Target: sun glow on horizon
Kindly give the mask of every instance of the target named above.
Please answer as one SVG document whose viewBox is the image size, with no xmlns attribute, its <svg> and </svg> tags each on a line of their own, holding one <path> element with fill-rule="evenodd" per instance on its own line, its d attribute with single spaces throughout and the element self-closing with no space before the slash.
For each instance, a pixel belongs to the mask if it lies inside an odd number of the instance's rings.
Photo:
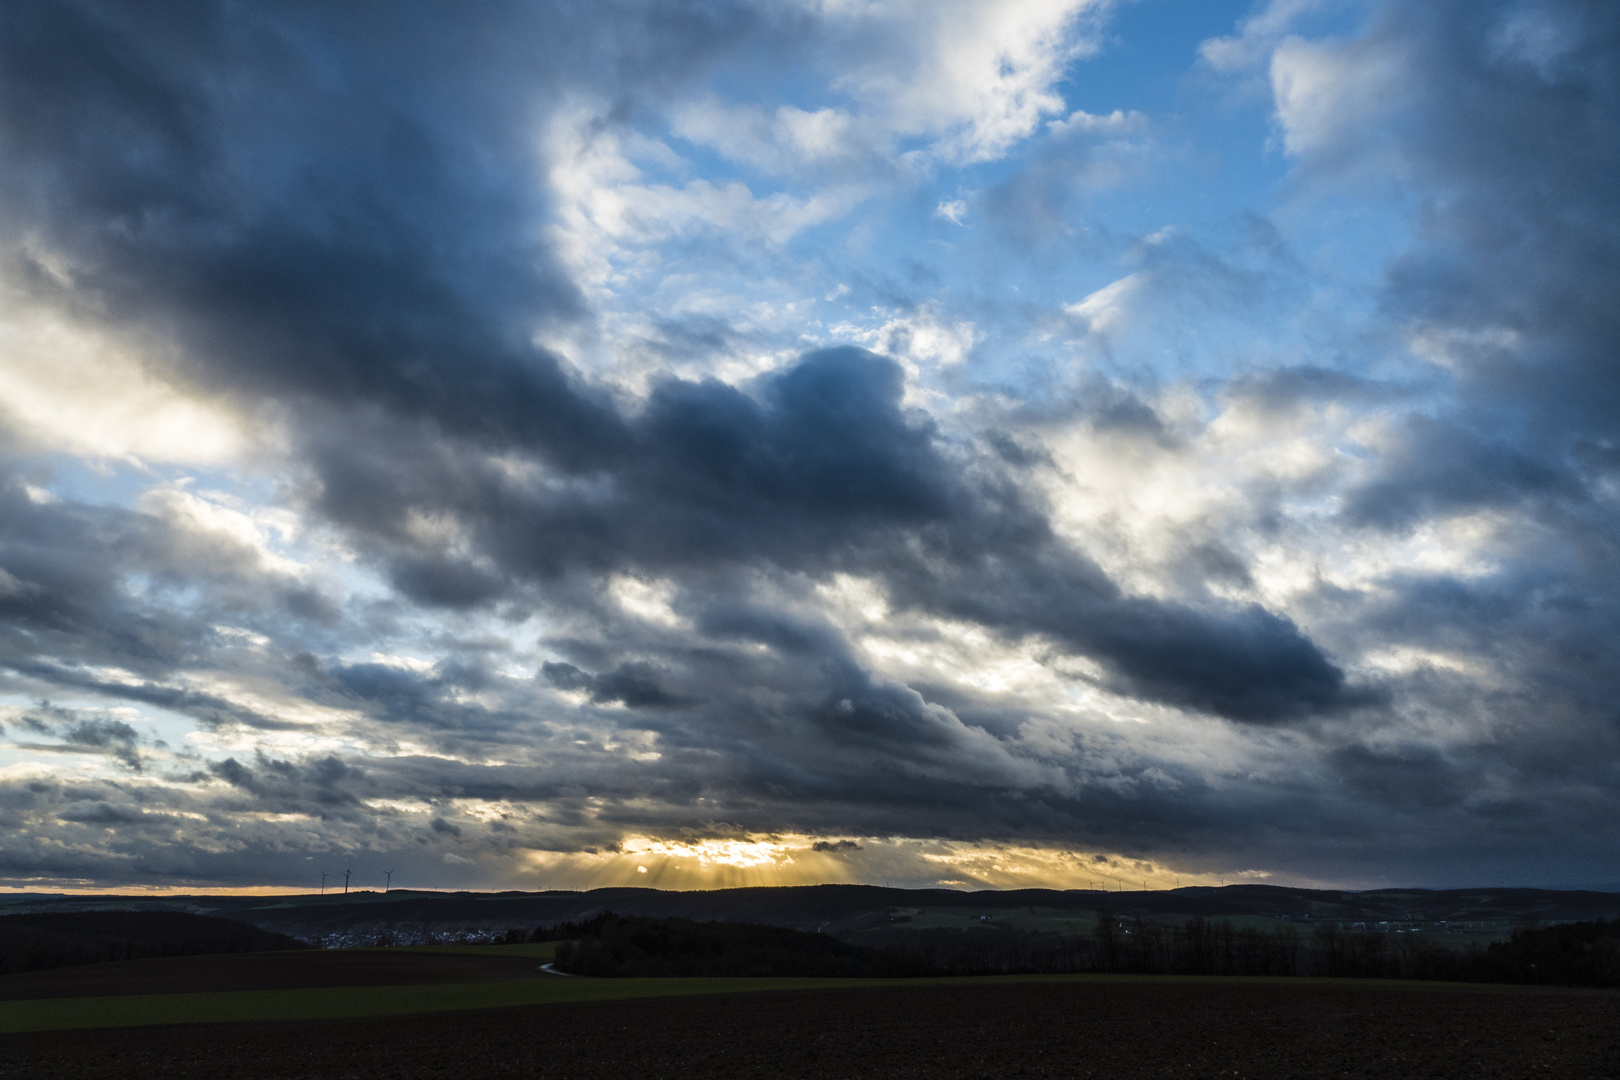
<svg viewBox="0 0 1620 1080">
<path fill-rule="evenodd" d="M 771 834 L 767 836 L 686 840 L 629 835 L 612 848 L 578 852 L 530 852 L 525 876 L 543 881 L 546 888 L 589 888 L 636 886 L 682 891 L 740 887 L 856 883 L 911 888 L 996 889 L 1036 888 L 1123 891 L 1265 880 L 1272 876 L 1264 870 L 1234 870 L 1224 874 L 1182 870 L 1153 859 L 1030 845 L 1001 845 L 916 838 L 869 837 L 835 840 L 803 834 Z"/>
<path fill-rule="evenodd" d="M 518 866 L 505 859 L 466 863 L 467 881 L 457 887 L 411 885 L 410 874 L 395 872 L 391 892 L 571 891 L 631 887 L 671 891 L 851 884 L 910 889 L 997 890 L 1038 889 L 1120 892 L 1263 882 L 1284 883 L 1267 870 L 1183 871 L 1158 860 L 1064 848 L 900 837 L 828 838 L 803 833 L 690 839 L 630 835 L 607 847 L 573 852 L 529 851 Z M 197 882 L 169 885 L 131 883 L 91 887 L 82 882 L 44 882 L 0 887 L 0 898 L 34 896 L 150 898 L 196 896 L 320 896 L 319 887 L 285 885 L 215 886 Z M 349 895 L 381 895 L 384 890 L 368 879 L 366 886 L 350 885 Z M 1334 883 L 1288 879 L 1287 884 L 1330 888 Z M 328 897 L 344 895 L 341 879 L 324 890 Z"/>
</svg>

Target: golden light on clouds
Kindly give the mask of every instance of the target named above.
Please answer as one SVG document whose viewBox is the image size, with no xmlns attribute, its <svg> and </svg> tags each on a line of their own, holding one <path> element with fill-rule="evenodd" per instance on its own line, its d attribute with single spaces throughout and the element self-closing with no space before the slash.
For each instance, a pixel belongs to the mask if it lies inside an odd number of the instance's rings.
<svg viewBox="0 0 1620 1080">
<path fill-rule="evenodd" d="M 102 896 L 112 894 L 128 896 L 283 896 L 306 895 L 320 891 L 316 889 L 285 886 L 234 886 L 228 887 L 203 884 L 158 885 L 138 884 L 98 884 L 85 882 L 75 885 L 65 885 L 54 879 L 40 881 L 37 885 L 15 884 L 0 886 L 0 895 L 37 896 L 42 894 L 68 896 Z M 335 890 L 329 884 L 328 895 Z M 355 887 L 354 892 L 362 891 Z"/>
<path fill-rule="evenodd" d="M 1158 861 L 1115 854 L 1026 845 L 1001 845 L 906 838 L 855 838 L 836 840 L 800 834 L 772 834 L 739 838 L 675 839 L 630 835 L 611 848 L 577 852 L 530 851 L 525 877 L 532 888 L 573 889 L 630 886 L 683 890 L 857 882 L 908 887 L 944 887 L 970 890 L 1027 888 L 1120 890 L 1161 889 L 1264 879 L 1265 873 L 1236 870 L 1225 875 L 1185 871 Z"/>
</svg>

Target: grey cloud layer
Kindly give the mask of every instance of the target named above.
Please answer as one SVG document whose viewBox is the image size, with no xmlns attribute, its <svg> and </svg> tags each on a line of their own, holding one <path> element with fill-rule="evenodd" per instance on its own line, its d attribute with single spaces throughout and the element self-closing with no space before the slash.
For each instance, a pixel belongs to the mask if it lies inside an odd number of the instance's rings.
<svg viewBox="0 0 1620 1080">
<path fill-rule="evenodd" d="M 1391 153 L 1431 200 L 1422 241 L 1389 271 L 1387 318 L 1441 342 L 1456 376 L 1436 415 L 1406 415 L 1344 497 L 1331 528 L 1394 534 L 1485 507 L 1535 512 L 1545 527 L 1516 533 L 1491 575 L 1390 574 L 1377 596 L 1314 596 L 1309 633 L 1286 614 L 1199 588 L 1180 598 L 1132 591 L 1058 531 L 1032 479 L 1044 459 L 1007 451 L 1020 432 L 952 426 L 905 405 L 902 366 L 860 348 L 823 348 L 747 383 L 659 378 L 634 402 L 532 343 L 538 327 L 587 322 L 590 304 L 542 237 L 547 208 L 533 132 L 569 93 L 618 96 L 626 123 L 645 100 L 780 32 L 757 14 L 718 5 L 627 5 L 591 15 L 530 4 L 486 8 L 446 39 L 429 8 L 302 7 L 243 18 L 203 4 L 138 21 L 116 6 L 61 3 L 9 12 L 0 141 L 7 260 L 35 303 L 180 344 L 174 377 L 278 417 L 294 449 L 286 497 L 342 535 L 395 590 L 386 604 L 350 607 L 158 512 L 36 500 L 17 461 L 0 490 L 0 664 L 14 692 L 144 703 L 219 731 L 284 730 L 289 721 L 197 682 L 222 674 L 283 701 L 345 713 L 373 748 L 429 747 L 430 753 L 220 754 L 206 761 L 142 761 L 127 721 L 94 716 L 33 731 L 172 781 L 41 781 L 3 786 L 10 873 L 232 879 L 300 873 L 309 848 L 423 849 L 482 860 L 513 848 L 609 844 L 620 832 L 739 827 L 844 834 L 1022 837 L 1309 867 L 1395 865 L 1469 865 L 1468 844 L 1531 860 L 1539 830 L 1600 830 L 1616 796 L 1613 641 L 1620 585 L 1612 576 L 1616 320 L 1615 194 L 1617 17 L 1601 5 L 1524 7 L 1565 34 L 1552 52 L 1512 29 L 1514 13 L 1459 4 L 1388 8 L 1351 47 L 1354 59 L 1405 58 L 1401 124 L 1352 115 L 1301 166 L 1316 183 Z M 1028 739 L 1027 724 L 1059 721 L 984 690 L 903 684 L 875 672 L 817 596 L 838 574 L 873 581 L 920 641 L 949 619 L 1005 644 L 1041 641 L 1050 661 L 1085 660 L 1094 685 L 1181 719 L 1139 740 L 1103 724 L 1067 729 L 1062 749 Z M 545 653 L 512 672 L 513 644 L 443 638 L 453 656 L 429 671 L 353 659 L 380 620 L 546 620 Z M 1434 670 L 1390 678 L 1348 673 L 1340 654 L 1440 641 L 1502 658 L 1510 678 L 1494 687 Z M 672 624 L 627 614 L 612 592 L 623 578 L 661 583 Z M 1245 763 L 1195 768 L 1181 743 L 1213 730 Z M 1413 718 L 1489 716 L 1489 735 L 1447 741 Z M 1226 547 L 1203 546 L 1200 576 L 1247 583 L 1249 571 Z M 1135 397 L 1099 402 L 1092 412 L 1125 428 L 1159 424 Z M 456 817 L 467 798 L 518 807 L 494 823 Z M 1340 372 L 1314 383 L 1327 396 L 1381 393 Z M 1312 371 L 1230 386 L 1257 399 Z M 219 625 L 250 627 L 269 644 L 245 651 Z M 435 808 L 429 821 L 378 806 L 413 798 Z M 77 840 L 61 850 L 38 840 L 49 827 Z M 165 846 L 176 828 L 193 829 L 198 843 Z M 1538 724 L 1500 719 L 1533 708 Z"/>
</svg>

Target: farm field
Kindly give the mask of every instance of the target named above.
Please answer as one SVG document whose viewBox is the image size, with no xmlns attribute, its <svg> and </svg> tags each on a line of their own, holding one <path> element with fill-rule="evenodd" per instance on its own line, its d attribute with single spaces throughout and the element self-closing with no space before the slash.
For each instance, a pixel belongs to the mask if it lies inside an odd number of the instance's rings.
<svg viewBox="0 0 1620 1080">
<path fill-rule="evenodd" d="M 305 988 L 519 981 L 535 981 L 538 967 L 554 957 L 554 943 L 506 946 L 448 946 L 388 949 L 320 950 L 172 957 L 66 967 L 0 976 L 0 1027 L 8 1013 L 6 1003 L 26 1000 L 301 989 Z"/>
<path fill-rule="evenodd" d="M 1620 1073 L 1620 996 L 1611 992 L 1515 987 L 1310 980 L 1130 978 L 1097 976 L 827 986 L 821 989 L 771 989 L 768 980 L 711 980 L 762 984 L 757 992 L 716 998 L 695 984 L 696 996 L 580 1001 L 404 1016 L 137 1027 L 89 1039 L 84 1032 L 63 1031 L 0 1035 L 0 1078 L 99 1080 L 130 1076 L 166 1078 L 345 1076 L 360 1080 L 451 1076 L 564 1078 L 649 1077 L 1187 1077 L 1310 1078 L 1377 1077 L 1612 1077 Z M 577 995 L 592 987 L 654 980 L 558 980 L 546 984 Z"/>
</svg>

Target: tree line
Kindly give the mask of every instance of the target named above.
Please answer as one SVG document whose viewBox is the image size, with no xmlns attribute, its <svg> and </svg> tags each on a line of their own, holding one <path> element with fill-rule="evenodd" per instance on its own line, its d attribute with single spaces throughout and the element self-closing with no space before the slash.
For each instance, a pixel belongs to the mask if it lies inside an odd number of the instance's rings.
<svg viewBox="0 0 1620 1080">
<path fill-rule="evenodd" d="M 1418 934 L 1344 930 L 1334 923 L 1319 924 L 1306 931 L 1292 925 L 1264 928 L 1196 916 L 1179 924 L 1154 923 L 1099 911 L 1088 935 L 994 927 L 916 929 L 892 927 L 857 932 L 853 941 L 777 927 L 603 914 L 591 919 L 509 933 L 508 940 L 560 940 L 555 967 L 570 973 L 606 977 L 644 975 L 807 975 L 892 976 L 1069 973 L 1119 973 L 1228 976 L 1312 976 L 1620 986 L 1620 922 L 1604 920 L 1520 929 L 1507 941 L 1459 948 Z"/>
<path fill-rule="evenodd" d="M 998 928 L 906 930 L 891 929 L 861 934 L 862 944 L 915 960 L 923 968 L 944 973 L 1119 973 L 1244 976 L 1304 976 L 1530 983 L 1588 986 L 1620 986 L 1620 922 L 1604 920 L 1519 929 L 1508 941 L 1458 947 L 1419 934 L 1345 930 L 1334 923 L 1319 924 L 1304 932 L 1292 925 L 1264 929 L 1196 916 L 1179 924 L 1150 923 L 1139 917 L 1127 921 L 1101 910 L 1089 936 Z"/>
<path fill-rule="evenodd" d="M 566 934 L 555 952 L 554 968 L 570 974 L 603 977 L 778 976 L 847 977 L 897 976 L 916 973 L 891 956 L 828 936 L 772 926 L 727 922 L 700 922 L 678 918 L 621 917 L 609 912 L 581 922 L 540 929 L 534 933 L 552 941 Z"/>
</svg>

